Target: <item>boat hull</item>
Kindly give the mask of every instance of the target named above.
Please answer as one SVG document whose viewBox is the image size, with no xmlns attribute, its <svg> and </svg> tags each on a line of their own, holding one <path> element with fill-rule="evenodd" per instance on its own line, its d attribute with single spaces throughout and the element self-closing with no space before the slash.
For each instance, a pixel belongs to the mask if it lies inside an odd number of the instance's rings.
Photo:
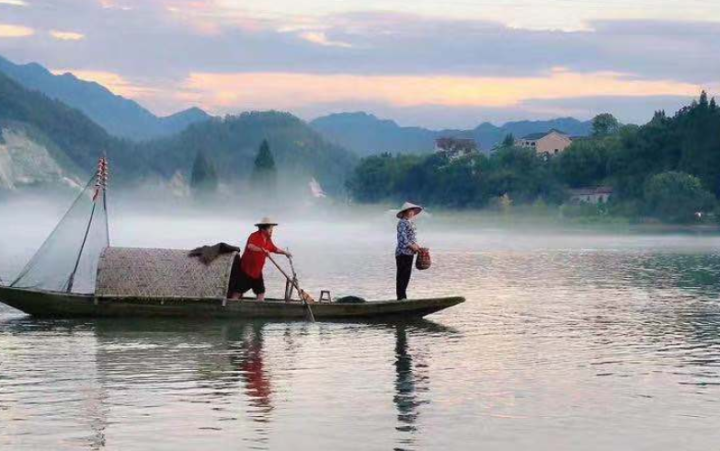
<svg viewBox="0 0 720 451">
<path fill-rule="evenodd" d="M 306 317 L 306 308 L 300 303 L 269 299 L 263 302 L 250 299 L 242 300 L 194 299 L 178 298 L 154 299 L 125 297 L 121 298 L 98 298 L 93 295 L 85 295 L 0 287 L 0 302 L 34 316 L 45 317 L 184 317 L 298 319 Z M 351 319 L 401 317 L 422 317 L 464 302 L 463 297 L 447 297 L 443 298 L 420 299 L 399 301 L 374 301 L 355 304 L 333 303 L 316 303 L 311 305 L 315 319 Z"/>
</svg>

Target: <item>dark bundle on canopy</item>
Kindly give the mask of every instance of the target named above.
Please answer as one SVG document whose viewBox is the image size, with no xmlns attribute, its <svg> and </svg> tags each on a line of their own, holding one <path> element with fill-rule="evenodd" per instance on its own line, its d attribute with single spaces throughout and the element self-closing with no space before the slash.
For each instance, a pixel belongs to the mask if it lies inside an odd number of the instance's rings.
<svg viewBox="0 0 720 451">
<path fill-rule="evenodd" d="M 222 242 L 214 245 L 208 245 L 199 247 L 192 250 L 188 253 L 189 256 L 198 257 L 204 264 L 208 265 L 221 255 L 234 252 L 240 252 L 241 248 Z"/>
</svg>

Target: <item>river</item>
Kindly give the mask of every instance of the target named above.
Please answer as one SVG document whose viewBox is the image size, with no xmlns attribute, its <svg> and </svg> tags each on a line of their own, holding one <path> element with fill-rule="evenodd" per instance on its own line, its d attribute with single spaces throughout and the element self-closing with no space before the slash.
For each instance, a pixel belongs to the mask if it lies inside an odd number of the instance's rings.
<svg viewBox="0 0 720 451">
<path fill-rule="evenodd" d="M 54 449 L 161 450 L 234 449 L 283 450 L 619 450 L 707 450 L 720 444 L 720 237 L 602 234 L 568 230 L 504 230 L 439 216 L 419 223 L 419 238 L 433 250 L 433 268 L 413 275 L 410 296 L 464 295 L 468 302 L 420 321 L 378 324 L 235 321 L 100 320 L 36 320 L 0 305 L 0 450 Z M 301 282 L 315 295 L 322 289 L 374 299 L 393 297 L 393 218 L 380 212 L 366 217 L 282 217 L 274 240 L 294 252 Z M 111 223 L 114 245 L 184 247 L 223 240 L 238 243 L 252 228 L 251 217 L 128 215 Z M 0 275 L 15 274 L 53 226 L 53 214 L 22 212 L 2 224 Z M 283 290 L 277 272 L 268 268 L 270 294 Z"/>
</svg>

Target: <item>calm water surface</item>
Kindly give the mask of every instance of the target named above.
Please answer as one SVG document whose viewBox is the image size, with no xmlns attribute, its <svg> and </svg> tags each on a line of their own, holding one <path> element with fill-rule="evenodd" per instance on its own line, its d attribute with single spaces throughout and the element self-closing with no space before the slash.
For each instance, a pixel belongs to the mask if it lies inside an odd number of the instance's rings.
<svg viewBox="0 0 720 451">
<path fill-rule="evenodd" d="M 507 233 L 488 228 L 448 233 L 447 225 L 420 224 L 420 236 L 434 250 L 432 270 L 415 274 L 410 290 L 417 295 L 466 295 L 467 303 L 423 320 L 396 324 L 284 323 L 230 321 L 96 320 L 35 320 L 0 305 L 0 450 L 48 449 L 171 450 L 223 449 L 294 450 L 479 450 L 708 450 L 720 444 L 720 238 L 591 235 L 579 233 Z M 294 251 L 302 280 L 312 293 L 328 287 L 336 295 L 353 293 L 370 298 L 387 298 L 393 292 L 392 221 L 381 219 L 342 225 L 290 220 L 277 232 L 276 241 Z M 236 220 L 175 220 L 145 217 L 116 222 L 112 235 L 116 245 L 187 247 L 218 240 L 237 241 L 251 228 Z M 53 223 L 6 229 L 0 242 L 2 276 L 16 272 Z M 276 295 L 281 291 L 281 281 L 273 271 L 269 284 Z"/>
</svg>

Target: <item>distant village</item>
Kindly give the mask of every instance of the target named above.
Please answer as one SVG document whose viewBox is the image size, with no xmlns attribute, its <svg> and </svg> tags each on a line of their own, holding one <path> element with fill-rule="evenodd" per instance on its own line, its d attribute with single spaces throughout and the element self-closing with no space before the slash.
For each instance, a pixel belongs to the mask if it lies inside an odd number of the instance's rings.
<svg viewBox="0 0 720 451">
<path fill-rule="evenodd" d="M 545 132 L 532 133 L 519 138 L 514 138 L 514 145 L 518 147 L 532 149 L 539 155 L 548 158 L 563 152 L 575 141 L 587 139 L 583 136 L 572 136 L 560 130 L 551 129 Z M 477 142 L 471 138 L 447 137 L 440 137 L 435 140 L 435 152 L 446 156 L 450 161 L 471 156 L 480 153 L 481 149 Z M 569 202 L 576 204 L 600 204 L 608 202 L 613 193 L 612 186 L 589 186 L 569 190 Z"/>
</svg>

